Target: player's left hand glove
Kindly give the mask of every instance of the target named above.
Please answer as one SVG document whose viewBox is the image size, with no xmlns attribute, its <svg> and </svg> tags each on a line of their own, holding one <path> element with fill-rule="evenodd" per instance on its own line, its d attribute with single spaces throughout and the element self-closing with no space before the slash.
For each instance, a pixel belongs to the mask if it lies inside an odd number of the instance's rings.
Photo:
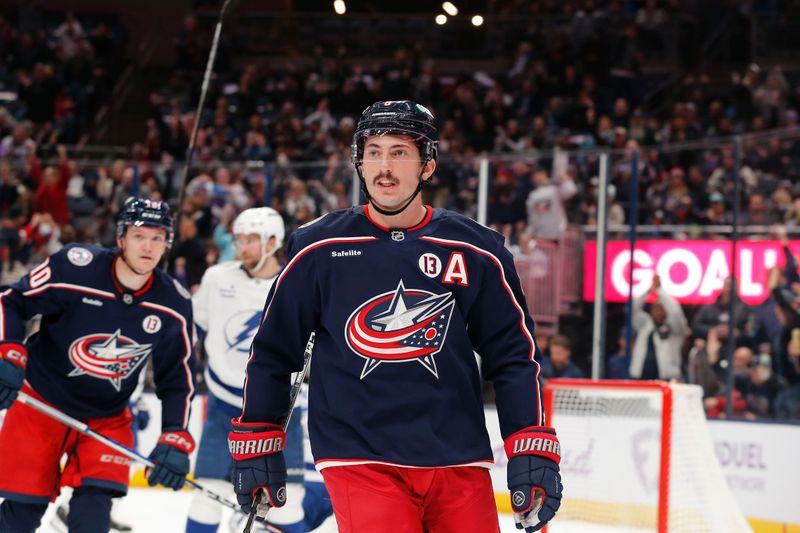
<svg viewBox="0 0 800 533">
<path fill-rule="evenodd" d="M 528 533 L 532 533 L 539 530 L 554 517 L 560 505 L 563 487 L 559 471 L 560 453 L 560 445 L 553 428 L 534 426 L 516 432 L 505 440 L 505 450 L 509 460 L 507 469 L 508 487 L 511 493 L 511 501 L 517 529 L 523 529 Z"/>
<path fill-rule="evenodd" d="M 148 458 L 156 464 L 147 474 L 148 484 L 152 486 L 159 484 L 177 491 L 181 489 L 185 483 L 190 466 L 189 455 L 194 448 L 195 443 L 190 434 L 183 430 L 168 431 L 162 433 L 155 447 Z"/>
<path fill-rule="evenodd" d="M 15 400 L 23 384 L 27 359 L 27 350 L 23 345 L 16 343 L 6 342 L 0 344 L 0 411 L 9 408 Z"/>
<path fill-rule="evenodd" d="M 287 471 L 283 451 L 286 441 L 286 434 L 279 425 L 265 423 L 247 423 L 232 419 L 233 428 L 228 437 L 229 450 L 234 460 L 233 473 L 233 482 L 238 502 L 245 513 L 250 513 L 253 498 L 258 490 L 263 489 L 266 494 L 266 501 L 262 501 L 257 511 L 261 515 L 260 508 L 281 507 L 286 504 L 286 489 Z"/>
</svg>

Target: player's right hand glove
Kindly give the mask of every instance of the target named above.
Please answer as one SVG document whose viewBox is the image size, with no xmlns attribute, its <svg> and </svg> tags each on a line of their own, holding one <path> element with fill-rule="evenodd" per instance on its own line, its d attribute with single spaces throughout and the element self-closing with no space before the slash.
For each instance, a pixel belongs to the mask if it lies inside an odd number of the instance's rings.
<svg viewBox="0 0 800 533">
<path fill-rule="evenodd" d="M 21 344 L 10 342 L 0 343 L 0 410 L 4 410 L 11 406 L 15 400 L 23 384 L 25 373 L 25 369 L 27 362 L 27 349 Z"/>
<path fill-rule="evenodd" d="M 176 491 L 181 489 L 186 481 L 186 477 L 189 472 L 190 466 L 189 456 L 194 448 L 194 440 L 188 432 L 180 430 L 165 430 L 160 436 L 155 447 L 148 458 L 156 464 L 147 474 L 148 485 L 153 486 L 160 484 Z"/>
<path fill-rule="evenodd" d="M 509 460 L 507 468 L 508 486 L 511 493 L 511 501 L 517 529 L 523 529 L 528 533 L 537 531 L 553 518 L 560 505 L 563 488 L 559 471 L 560 453 L 560 445 L 553 428 L 534 426 L 516 432 L 505 440 L 505 450 Z"/>
<path fill-rule="evenodd" d="M 264 489 L 268 501 L 262 502 L 270 507 L 282 507 L 286 502 L 286 488 L 287 472 L 283 452 L 286 441 L 286 434 L 279 425 L 264 423 L 247 423 L 232 419 L 233 428 L 228 437 L 229 450 L 234 460 L 233 473 L 233 482 L 238 502 L 245 513 L 249 513 L 254 496 L 259 489 Z"/>
</svg>

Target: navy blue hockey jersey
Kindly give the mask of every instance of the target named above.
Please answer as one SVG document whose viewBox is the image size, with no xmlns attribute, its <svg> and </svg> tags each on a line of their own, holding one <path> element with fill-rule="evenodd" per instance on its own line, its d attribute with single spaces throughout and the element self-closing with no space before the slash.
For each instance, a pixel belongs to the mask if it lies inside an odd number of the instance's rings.
<svg viewBox="0 0 800 533">
<path fill-rule="evenodd" d="M 35 391 L 47 401 L 73 417 L 83 419 L 113 416 L 125 408 L 148 358 L 152 357 L 157 393 L 162 402 L 162 428 L 183 428 L 187 426 L 194 387 L 194 362 L 192 342 L 192 309 L 189 294 L 166 274 L 157 269 L 142 289 L 133 293 L 120 286 L 113 271 L 114 253 L 101 247 L 84 245 L 69 245 L 43 262 L 17 283 L 0 289 L 0 339 L 21 342 L 25 335 L 25 322 L 36 315 L 42 314 L 40 330 L 26 341 L 29 357 L 25 377 Z"/>
<path fill-rule="evenodd" d="M 333 465 L 376 462 L 419 467 L 491 464 L 492 455 L 483 412 L 481 377 L 493 381 L 503 437 L 523 428 L 544 424 L 538 377 L 538 351 L 533 338 L 533 322 L 529 315 L 510 253 L 504 247 L 501 235 L 451 211 L 427 208 L 428 214 L 418 226 L 401 231 L 387 229 L 370 220 L 368 207 L 359 206 L 330 214 L 296 231 L 287 244 L 287 264 L 270 292 L 248 365 L 242 421 L 252 422 L 279 422 L 286 414 L 291 373 L 302 368 L 304 347 L 311 331 L 317 331 L 309 382 L 309 427 L 313 453 L 319 470 Z M 473 350 L 481 356 L 479 369 Z"/>
</svg>

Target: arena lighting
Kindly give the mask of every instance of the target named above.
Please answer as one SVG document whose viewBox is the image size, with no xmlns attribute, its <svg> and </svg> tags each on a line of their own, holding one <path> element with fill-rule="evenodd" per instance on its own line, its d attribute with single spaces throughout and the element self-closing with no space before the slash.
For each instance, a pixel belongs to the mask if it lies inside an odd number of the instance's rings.
<svg viewBox="0 0 800 533">
<path fill-rule="evenodd" d="M 477 27 L 481 26 L 484 22 L 484 18 L 480 15 L 474 15 L 471 19 L 472 24 Z"/>
<path fill-rule="evenodd" d="M 448 15 L 455 17 L 458 13 L 458 10 L 456 6 L 451 2 L 447 1 L 448 2 L 443 2 L 442 7 L 445 12 Z"/>
<path fill-rule="evenodd" d="M 346 10 L 346 5 L 344 0 L 336 0 L 333 2 L 334 10 L 336 14 L 341 15 L 345 14 Z"/>
<path fill-rule="evenodd" d="M 440 14 L 436 16 L 435 20 L 436 24 L 440 25 L 444 25 L 447 21 L 447 16 L 443 14 Z"/>
</svg>

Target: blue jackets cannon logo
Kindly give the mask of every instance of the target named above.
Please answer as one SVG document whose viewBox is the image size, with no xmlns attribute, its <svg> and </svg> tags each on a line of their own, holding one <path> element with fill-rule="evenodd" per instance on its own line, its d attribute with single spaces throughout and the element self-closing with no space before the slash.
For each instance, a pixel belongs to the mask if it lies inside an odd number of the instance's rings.
<svg viewBox="0 0 800 533">
<path fill-rule="evenodd" d="M 113 334 L 103 333 L 90 334 L 76 339 L 69 347 L 69 358 L 75 368 L 68 376 L 74 376 L 89 375 L 95 378 L 108 380 L 116 390 L 120 390 L 121 381 L 126 378 L 141 364 L 145 361 L 152 350 L 152 344 L 139 344 L 122 334 L 118 328 Z"/>
<path fill-rule="evenodd" d="M 378 295 L 359 306 L 350 316 L 345 326 L 345 337 L 350 348 L 365 361 L 360 378 L 364 378 L 382 363 L 400 363 L 417 362 L 422 365 L 438 379 L 438 373 L 434 357 L 443 347 L 455 302 L 452 293 L 435 294 L 421 289 L 405 289 L 402 279 L 395 290 Z"/>
</svg>

